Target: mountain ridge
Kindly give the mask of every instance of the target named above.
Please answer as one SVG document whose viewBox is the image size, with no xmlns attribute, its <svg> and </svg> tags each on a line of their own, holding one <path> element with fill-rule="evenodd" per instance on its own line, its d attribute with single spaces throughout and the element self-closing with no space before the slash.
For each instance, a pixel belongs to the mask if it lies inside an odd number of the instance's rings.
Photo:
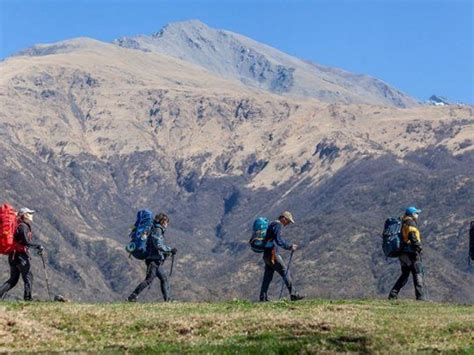
<svg viewBox="0 0 474 355">
<path fill-rule="evenodd" d="M 345 70 L 323 66 L 293 57 L 269 46 L 230 31 L 213 29 L 198 20 L 193 20 L 169 24 L 150 36 L 122 37 L 111 42 L 119 46 L 135 50 L 165 54 L 202 67 L 215 75 L 240 81 L 246 85 L 282 95 L 289 95 L 296 98 L 314 98 L 329 102 L 362 103 L 388 105 L 398 107 L 414 107 L 420 105 L 417 101 L 380 80 L 363 74 L 353 74 Z M 74 50 L 74 45 L 69 48 L 66 40 L 55 44 L 34 46 L 18 53 L 17 55 L 41 55 L 50 54 L 62 49 Z"/>
<path fill-rule="evenodd" d="M 246 85 L 234 78 L 226 79 L 196 65 L 162 53 L 138 51 L 96 41 L 77 40 L 71 50 L 62 47 L 43 56 L 17 56 L 0 63 L 0 200 L 38 210 L 34 228 L 35 236 L 47 248 L 53 290 L 75 300 L 123 300 L 144 274 L 144 266 L 139 262 L 128 258 L 123 248 L 137 209 L 147 207 L 156 212 L 165 211 L 172 217 L 167 242 L 179 249 L 172 286 L 175 297 L 185 300 L 228 299 L 236 297 L 256 298 L 263 268 L 260 258 L 247 249 L 251 222 L 258 214 L 273 218 L 287 208 L 295 213 L 298 223 L 288 228 L 288 239 L 302 246 L 295 256 L 294 273 L 297 288 L 312 297 L 385 297 L 399 272 L 397 263 L 385 264 L 378 237 L 384 218 L 401 212 L 402 205 L 417 204 L 425 211 L 421 228 L 425 239 L 426 262 L 434 300 L 474 303 L 473 272 L 461 262 L 467 245 L 467 223 L 474 190 L 474 115 L 472 106 L 419 106 L 403 109 L 384 104 L 338 103 L 282 95 Z M 33 266 L 39 285 L 34 291 L 45 297 L 41 266 L 35 258 Z M 6 277 L 7 265 L 2 259 L 1 277 Z M 156 299 L 157 286 L 144 299 Z M 15 288 L 11 297 L 18 297 L 22 290 Z"/>
<path fill-rule="evenodd" d="M 398 107 L 410 107 L 418 105 L 416 101 L 379 80 L 363 75 L 355 75 L 340 69 L 333 69 L 312 63 L 308 64 L 301 60 L 244 36 L 223 30 L 215 30 L 196 20 L 172 23 L 151 36 L 125 37 L 114 41 L 117 45 L 149 52 L 157 51 L 198 64 L 214 73 L 229 77 L 234 77 L 249 85 L 262 88 L 271 92 L 299 97 L 315 98 L 329 102 L 364 103 L 383 103 Z M 229 63 L 225 60 L 233 57 Z"/>
</svg>

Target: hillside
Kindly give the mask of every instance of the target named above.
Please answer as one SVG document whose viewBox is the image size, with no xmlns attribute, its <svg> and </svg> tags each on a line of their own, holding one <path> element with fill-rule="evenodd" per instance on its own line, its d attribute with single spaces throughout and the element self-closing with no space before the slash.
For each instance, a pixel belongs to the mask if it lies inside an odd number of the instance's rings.
<svg viewBox="0 0 474 355">
<path fill-rule="evenodd" d="M 1 303 L 0 308 L 0 351 L 39 352 L 91 352 L 104 351 L 116 353 L 185 352 L 244 354 L 259 353 L 380 352 L 386 353 L 443 352 L 462 352 L 469 353 L 473 351 L 474 311 L 472 306 L 451 305 L 430 303 L 371 301 L 332 301 L 315 300 L 298 303 L 279 302 L 267 304 L 255 304 L 239 301 L 220 303 L 116 304 L 98 305 L 83 304 L 19 303 Z"/>
<path fill-rule="evenodd" d="M 285 208 L 294 212 L 298 223 L 288 228 L 288 239 L 302 246 L 296 255 L 293 272 L 299 291 L 313 297 L 385 297 L 398 275 L 398 265 L 383 260 L 379 236 L 385 217 L 400 214 L 406 205 L 415 204 L 424 210 L 421 228 L 424 236 L 427 282 L 432 300 L 474 303 L 474 273 L 466 264 L 468 226 L 472 216 L 474 196 L 474 116 L 472 106 L 424 106 L 402 109 L 388 105 L 329 103 L 321 100 L 281 95 L 212 73 L 197 64 L 162 53 L 132 49 L 84 38 L 37 47 L 0 63 L 0 202 L 7 201 L 18 207 L 25 205 L 38 210 L 34 227 L 35 237 L 46 246 L 53 290 L 75 300 L 100 301 L 123 300 L 143 275 L 144 265 L 128 257 L 123 248 L 137 209 L 146 207 L 169 213 L 172 223 L 166 239 L 179 249 L 172 290 L 179 300 L 208 300 L 257 297 L 263 262 L 246 247 L 252 221 L 258 214 L 274 218 Z M 40 261 L 34 257 L 35 291 L 42 298 L 46 297 Z M 9 268 L 2 257 L 0 276 L 5 279 Z M 9 294 L 10 299 L 21 296 L 20 287 Z M 413 290 L 407 285 L 403 297 L 412 297 Z M 157 298 L 154 291 L 146 297 Z"/>
</svg>

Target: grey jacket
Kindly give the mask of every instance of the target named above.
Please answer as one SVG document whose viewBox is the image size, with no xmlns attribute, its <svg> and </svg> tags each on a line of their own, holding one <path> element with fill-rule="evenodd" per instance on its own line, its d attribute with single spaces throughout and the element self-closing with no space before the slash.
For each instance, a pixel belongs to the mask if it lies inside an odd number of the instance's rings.
<svg viewBox="0 0 474 355">
<path fill-rule="evenodd" d="M 164 236 L 166 229 L 159 224 L 158 223 L 154 223 L 150 232 L 150 234 L 147 239 L 147 255 L 146 260 L 163 261 L 167 255 L 171 253 L 172 248 L 165 244 Z"/>
</svg>

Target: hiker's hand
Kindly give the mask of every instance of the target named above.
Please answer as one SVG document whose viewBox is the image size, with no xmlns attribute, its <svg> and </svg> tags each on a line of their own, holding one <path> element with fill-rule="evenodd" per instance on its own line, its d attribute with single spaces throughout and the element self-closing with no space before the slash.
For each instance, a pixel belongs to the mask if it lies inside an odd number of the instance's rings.
<svg viewBox="0 0 474 355">
<path fill-rule="evenodd" d="M 39 245 L 36 247 L 38 255 L 42 256 L 44 253 L 44 247 L 40 245 Z"/>
<path fill-rule="evenodd" d="M 293 251 L 296 251 L 298 247 L 296 244 L 294 244 L 291 246 L 291 250 Z"/>
<path fill-rule="evenodd" d="M 414 247 L 416 252 L 420 254 L 422 254 L 422 250 L 423 250 L 420 244 L 415 244 Z"/>
<path fill-rule="evenodd" d="M 177 249 L 176 248 L 172 248 L 171 250 L 171 254 L 174 255 L 177 253 Z"/>
</svg>

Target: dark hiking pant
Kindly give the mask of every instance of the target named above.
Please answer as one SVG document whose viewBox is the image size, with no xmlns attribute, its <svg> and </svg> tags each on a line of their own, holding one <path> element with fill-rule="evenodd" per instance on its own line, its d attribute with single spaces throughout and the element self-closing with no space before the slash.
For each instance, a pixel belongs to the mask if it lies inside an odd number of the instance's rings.
<svg viewBox="0 0 474 355">
<path fill-rule="evenodd" d="M 159 261 L 152 261 L 146 260 L 147 267 L 147 271 L 145 280 L 140 283 L 133 292 L 128 299 L 136 299 L 141 292 L 146 288 L 151 285 L 156 276 L 158 277 L 161 283 L 161 289 L 164 301 L 169 301 L 169 284 L 168 277 L 164 271 L 160 267 L 163 263 Z"/>
<path fill-rule="evenodd" d="M 28 301 L 32 298 L 31 294 L 33 279 L 33 275 L 31 272 L 31 266 L 29 256 L 25 253 L 16 252 L 11 254 L 10 254 L 8 259 L 10 267 L 10 277 L 0 288 L 0 299 L 3 299 L 4 295 L 10 290 L 16 286 L 21 275 L 24 283 L 24 300 Z"/>
<path fill-rule="evenodd" d="M 265 263 L 265 268 L 264 275 L 261 287 L 260 296 L 260 300 L 264 301 L 268 300 L 268 291 L 269 287 L 274 275 L 275 270 L 282 277 L 287 288 L 291 296 L 293 289 L 292 282 L 289 273 L 286 272 L 287 268 L 281 256 L 277 255 L 273 263 L 271 256 L 265 256 L 263 259 Z"/>
<path fill-rule="evenodd" d="M 393 287 L 389 295 L 389 299 L 396 299 L 400 291 L 406 284 L 409 278 L 411 273 L 413 277 L 416 299 L 419 300 L 425 300 L 425 296 L 423 278 L 423 267 L 420 256 L 418 254 L 410 253 L 402 253 L 399 258 L 400 261 L 402 274 L 401 275 Z"/>
</svg>

